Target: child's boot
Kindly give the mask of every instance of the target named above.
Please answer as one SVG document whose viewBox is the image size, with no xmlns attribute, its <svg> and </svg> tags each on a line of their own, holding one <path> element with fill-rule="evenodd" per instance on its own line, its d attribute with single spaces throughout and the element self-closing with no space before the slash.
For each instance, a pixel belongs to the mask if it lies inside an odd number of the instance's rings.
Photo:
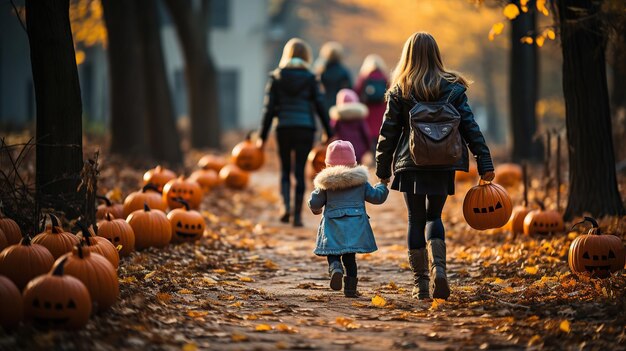
<svg viewBox="0 0 626 351">
<path fill-rule="evenodd" d="M 408 251 L 409 262 L 414 276 L 414 286 L 412 292 L 412 297 L 422 300 L 430 298 L 429 289 L 429 283 L 428 262 L 426 248 L 420 249 L 412 249 Z"/>
<path fill-rule="evenodd" d="M 450 291 L 446 274 L 446 245 L 444 241 L 440 239 L 430 239 L 427 244 L 429 264 L 430 264 L 430 293 L 433 298 L 446 299 L 450 296 Z"/>
<path fill-rule="evenodd" d="M 345 297 L 351 297 L 351 298 L 360 296 L 360 294 L 357 290 L 358 278 L 356 277 L 344 276 L 344 293 Z"/>
<path fill-rule="evenodd" d="M 344 273 L 342 264 L 340 261 L 336 261 L 329 264 L 330 285 L 331 289 L 338 291 L 342 289 L 342 282 Z"/>
<path fill-rule="evenodd" d="M 303 227 L 303 223 L 301 217 L 301 213 L 303 202 L 304 195 L 302 194 L 296 194 L 294 208 L 294 217 L 293 226 L 296 227 Z"/>
</svg>

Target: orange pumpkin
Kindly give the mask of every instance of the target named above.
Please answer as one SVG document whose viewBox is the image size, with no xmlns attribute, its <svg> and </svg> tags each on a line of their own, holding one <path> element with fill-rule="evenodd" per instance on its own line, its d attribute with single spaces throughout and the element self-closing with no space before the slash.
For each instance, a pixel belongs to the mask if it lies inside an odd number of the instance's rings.
<svg viewBox="0 0 626 351">
<path fill-rule="evenodd" d="M 65 259 L 65 265 L 64 269 L 66 275 L 70 275 L 80 280 L 86 287 L 89 292 L 94 310 L 102 311 L 111 307 L 116 301 L 119 296 L 119 285 L 116 270 L 106 258 L 99 254 L 85 249 L 79 244 L 74 247 L 72 253 L 68 253 L 57 260 L 55 264 L 59 264 Z"/>
<path fill-rule="evenodd" d="M 227 163 L 223 157 L 214 155 L 204 155 L 198 162 L 198 167 L 205 170 L 212 170 L 218 173 Z"/>
<path fill-rule="evenodd" d="M 5 248 L 9 246 L 9 245 L 3 231 L 0 228 L 0 251 L 1 251 Z"/>
<path fill-rule="evenodd" d="M 152 210 L 146 205 L 144 205 L 144 209 L 133 212 L 127 219 L 127 221 L 131 226 L 135 235 L 135 245 L 138 250 L 150 247 L 165 247 L 170 242 L 172 234 L 171 229 L 171 225 L 164 212 L 159 210 Z"/>
<path fill-rule="evenodd" d="M 71 252 L 73 246 L 79 243 L 79 238 L 70 232 L 65 232 L 60 225 L 57 217 L 51 214 L 49 216 L 51 223 L 51 228 L 46 227 L 45 231 L 39 234 L 32 239 L 32 243 L 41 245 L 47 248 L 55 259 L 56 259 L 68 252 Z"/>
<path fill-rule="evenodd" d="M 22 301 L 22 297 L 19 290 L 11 280 L 4 276 L 0 276 L 0 327 L 7 329 L 17 326 L 21 321 L 23 316 Z"/>
<path fill-rule="evenodd" d="M 159 192 L 161 192 L 166 183 L 172 179 L 176 178 L 176 174 L 174 172 L 159 165 L 158 165 L 153 169 L 151 169 L 146 172 L 143 177 L 144 185 L 151 184 L 155 185 L 158 189 Z"/>
<path fill-rule="evenodd" d="M 504 163 L 496 167 L 495 172 L 496 176 L 495 177 L 494 182 L 501 185 L 505 187 L 513 187 L 518 185 L 522 180 L 523 176 L 523 172 L 522 167 L 516 164 L 512 163 Z"/>
<path fill-rule="evenodd" d="M 527 166 L 525 163 L 522 170 L 523 176 L 523 205 L 514 207 L 510 218 L 506 226 L 509 230 L 515 234 L 522 233 L 524 232 L 524 220 L 527 215 L 531 210 L 528 207 L 528 193 L 527 186 L 528 188 Z"/>
<path fill-rule="evenodd" d="M 7 241 L 8 245 L 12 245 L 17 244 L 21 241 L 22 237 L 21 231 L 17 223 L 13 220 L 7 217 L 0 217 L 0 230 L 2 230 Z"/>
<path fill-rule="evenodd" d="M 129 194 L 124 201 L 123 210 L 123 216 L 119 218 L 125 218 L 133 212 L 139 210 L 143 209 L 144 204 L 147 204 L 150 208 L 165 211 L 167 210 L 167 204 L 163 200 L 162 195 L 156 186 L 152 184 L 147 184 L 139 191 Z"/>
<path fill-rule="evenodd" d="M 202 215 L 198 212 L 190 209 L 189 204 L 181 198 L 174 199 L 184 205 L 184 208 L 175 209 L 169 212 L 167 216 L 171 224 L 172 232 L 172 242 L 181 242 L 194 241 L 202 237 L 206 224 Z"/>
<path fill-rule="evenodd" d="M 326 147 L 323 145 L 318 145 L 311 150 L 308 155 L 308 161 L 311 166 L 312 171 L 310 176 L 313 178 L 326 167 L 325 161 L 326 155 Z"/>
<path fill-rule="evenodd" d="M 93 253 L 98 253 L 104 257 L 117 269 L 119 265 L 119 255 L 117 249 L 110 241 L 105 238 L 97 236 L 91 226 L 88 230 L 82 222 L 77 222 L 77 225 L 82 229 L 77 235 L 82 239 L 81 243 L 83 246 L 83 250 L 89 251 Z M 109 212 L 107 215 L 111 215 Z"/>
<path fill-rule="evenodd" d="M 508 194 L 504 188 L 496 184 L 486 181 L 480 180 L 479 184 L 471 188 L 465 196 L 463 204 L 463 212 L 465 219 L 470 226 L 475 229 L 480 230 L 499 228 L 505 225 L 510 217 L 512 210 L 511 200 Z"/>
<path fill-rule="evenodd" d="M 244 141 L 237 144 L 233 149 L 231 154 L 232 158 L 232 162 L 244 171 L 254 171 L 260 169 L 264 162 L 264 153 L 262 149 L 256 146 L 252 140 L 252 133 L 248 133 Z"/>
<path fill-rule="evenodd" d="M 621 239 L 619 237 L 602 233 L 596 220 L 590 217 L 585 217 L 583 221 L 574 225 L 574 227 L 587 221 L 592 223 L 592 228 L 588 231 L 587 235 L 580 235 L 574 239 L 569 248 L 568 261 L 569 266 L 573 273 L 580 275 L 590 275 L 591 277 L 604 278 L 609 277 L 611 273 L 619 271 L 624 268 L 625 260 L 625 254 Z"/>
<path fill-rule="evenodd" d="M 115 247 L 122 246 L 118 254 L 125 257 L 135 250 L 135 237 L 133 229 L 124 219 L 115 219 L 109 212 L 103 220 L 98 222 L 98 236 L 108 240 Z"/>
<path fill-rule="evenodd" d="M 37 277 L 28 284 L 23 293 L 23 306 L 25 319 L 32 320 L 37 324 L 60 328 L 74 329 L 81 328 L 87 324 L 92 311 L 92 305 L 89 291 L 83 282 L 72 276 L 64 273 L 65 259 L 58 262 L 50 273 Z"/>
<path fill-rule="evenodd" d="M 17 287 L 22 290 L 30 280 L 49 271 L 54 262 L 54 258 L 47 248 L 37 244 L 32 244 L 29 236 L 25 236 L 19 243 L 5 248 L 0 254 L 0 274 L 5 276 L 12 280 Z"/>
<path fill-rule="evenodd" d="M 456 171 L 455 174 L 455 181 L 458 182 L 475 182 L 479 175 L 478 174 L 477 166 L 474 163 L 470 164 L 468 172 L 460 171 Z"/>
<path fill-rule="evenodd" d="M 552 233 L 561 232 L 564 228 L 564 224 L 562 216 L 558 211 L 550 210 L 546 210 L 542 201 L 535 201 L 539 204 L 540 208 L 529 212 L 524 219 L 524 234 L 530 235 L 537 234 L 543 235 Z"/>
<path fill-rule="evenodd" d="M 188 179 L 190 181 L 195 181 L 202 189 L 206 193 L 211 189 L 221 184 L 221 182 L 217 172 L 213 170 L 205 170 L 201 169 L 203 170 L 198 170 L 193 172 Z"/>
<path fill-rule="evenodd" d="M 243 189 L 248 185 L 249 179 L 249 173 L 240 169 L 236 165 L 230 164 L 222 168 L 219 174 L 220 178 L 228 188 L 235 189 Z"/>
<path fill-rule="evenodd" d="M 97 196 L 98 199 L 105 203 L 98 206 L 96 212 L 96 220 L 100 220 L 104 218 L 106 213 L 111 213 L 116 218 L 124 218 L 124 208 L 122 204 L 113 204 L 108 197 L 104 196 Z"/>
<path fill-rule="evenodd" d="M 197 209 L 202 201 L 203 192 L 199 185 L 194 181 L 185 180 L 182 176 L 178 178 L 170 180 L 163 189 L 163 201 L 167 203 L 168 207 L 171 209 L 182 207 L 183 205 L 173 199 L 180 197 L 187 201 L 192 208 Z"/>
</svg>

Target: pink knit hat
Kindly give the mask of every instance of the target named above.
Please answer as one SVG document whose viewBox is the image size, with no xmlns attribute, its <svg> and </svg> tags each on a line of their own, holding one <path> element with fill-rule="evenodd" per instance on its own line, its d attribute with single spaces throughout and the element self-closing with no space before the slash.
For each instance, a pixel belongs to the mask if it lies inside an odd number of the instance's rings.
<svg viewBox="0 0 626 351">
<path fill-rule="evenodd" d="M 337 93 L 336 100 L 336 105 L 340 106 L 344 104 L 353 103 L 359 102 L 359 98 L 356 92 L 350 89 L 342 89 Z"/>
<path fill-rule="evenodd" d="M 327 166 L 347 166 L 352 167 L 357 164 L 354 148 L 352 144 L 349 141 L 337 140 L 328 145 L 326 155 L 325 162 Z"/>
</svg>

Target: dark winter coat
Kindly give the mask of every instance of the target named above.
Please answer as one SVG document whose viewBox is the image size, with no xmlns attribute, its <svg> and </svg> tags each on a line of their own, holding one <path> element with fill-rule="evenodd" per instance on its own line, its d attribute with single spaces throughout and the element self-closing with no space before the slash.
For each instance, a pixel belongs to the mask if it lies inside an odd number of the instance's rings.
<svg viewBox="0 0 626 351">
<path fill-rule="evenodd" d="M 409 146 L 409 111 L 415 105 L 411 100 L 403 98 L 397 87 L 390 91 L 385 114 L 378 141 L 376 156 L 377 167 L 376 174 L 380 179 L 389 179 L 392 174 L 392 162 L 394 173 L 415 170 L 456 170 L 469 171 L 469 161 L 467 148 L 463 148 L 463 155 L 456 165 L 439 167 L 435 166 L 417 166 L 411 158 Z M 476 160 L 479 174 L 483 174 L 494 169 L 489 149 L 471 110 L 465 93 L 466 89 L 462 84 L 443 81 L 441 85 L 441 92 L 439 101 L 449 100 L 459 113 L 461 118 L 459 130 L 464 142 L 470 149 Z"/>
<path fill-rule="evenodd" d="M 386 107 L 386 104 L 383 100 L 382 102 L 370 103 L 364 102 L 370 111 L 366 120 L 368 124 L 369 130 L 372 138 L 375 144 L 378 137 Z M 359 96 L 362 96 L 365 85 L 368 79 L 381 80 L 387 79 L 383 72 L 379 70 L 376 70 L 365 76 L 359 76 L 355 85 L 355 90 Z"/>
<path fill-rule="evenodd" d="M 352 83 L 351 74 L 345 66 L 339 62 L 328 62 L 325 67 L 325 68 L 320 77 L 324 90 L 324 96 L 325 104 L 327 111 L 331 106 L 335 105 L 336 97 L 339 90 L 346 88 L 352 88 Z"/>
<path fill-rule="evenodd" d="M 308 202 L 310 208 L 315 215 L 323 212 L 323 217 L 318 230 L 317 243 L 314 253 L 318 255 L 340 255 L 348 253 L 369 253 L 377 250 L 374 236 L 365 207 L 365 201 L 374 204 L 382 204 L 387 198 L 389 191 L 383 183 L 372 186 L 368 183 L 368 169 L 363 166 L 352 167 L 342 166 L 327 167 L 316 176 L 314 182 L 315 188 Z"/>
<path fill-rule="evenodd" d="M 267 139 L 274 118 L 278 118 L 277 129 L 292 127 L 308 128 L 314 130 L 316 129 L 315 115 L 317 114 L 328 137 L 333 135 L 329 120 L 328 111 L 324 103 L 324 99 L 315 75 L 304 66 L 296 61 L 283 69 L 278 69 L 271 73 L 266 88 L 262 124 L 260 136 L 263 140 Z"/>
</svg>

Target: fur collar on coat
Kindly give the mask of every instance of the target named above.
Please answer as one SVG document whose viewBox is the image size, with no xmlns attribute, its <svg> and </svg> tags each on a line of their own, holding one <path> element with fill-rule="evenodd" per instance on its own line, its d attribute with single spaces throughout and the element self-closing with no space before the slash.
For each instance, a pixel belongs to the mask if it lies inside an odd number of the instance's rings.
<svg viewBox="0 0 626 351">
<path fill-rule="evenodd" d="M 361 120 L 366 118 L 369 112 L 367 106 L 359 102 L 355 102 L 351 103 L 347 103 L 342 105 L 336 105 L 331 107 L 329 111 L 330 118 L 337 121 L 342 120 Z"/>
<path fill-rule="evenodd" d="M 359 186 L 367 183 L 369 173 L 367 167 L 361 165 L 356 167 L 338 166 L 328 167 L 323 170 L 315 177 L 314 182 L 315 187 L 324 190 L 339 190 Z"/>
</svg>

